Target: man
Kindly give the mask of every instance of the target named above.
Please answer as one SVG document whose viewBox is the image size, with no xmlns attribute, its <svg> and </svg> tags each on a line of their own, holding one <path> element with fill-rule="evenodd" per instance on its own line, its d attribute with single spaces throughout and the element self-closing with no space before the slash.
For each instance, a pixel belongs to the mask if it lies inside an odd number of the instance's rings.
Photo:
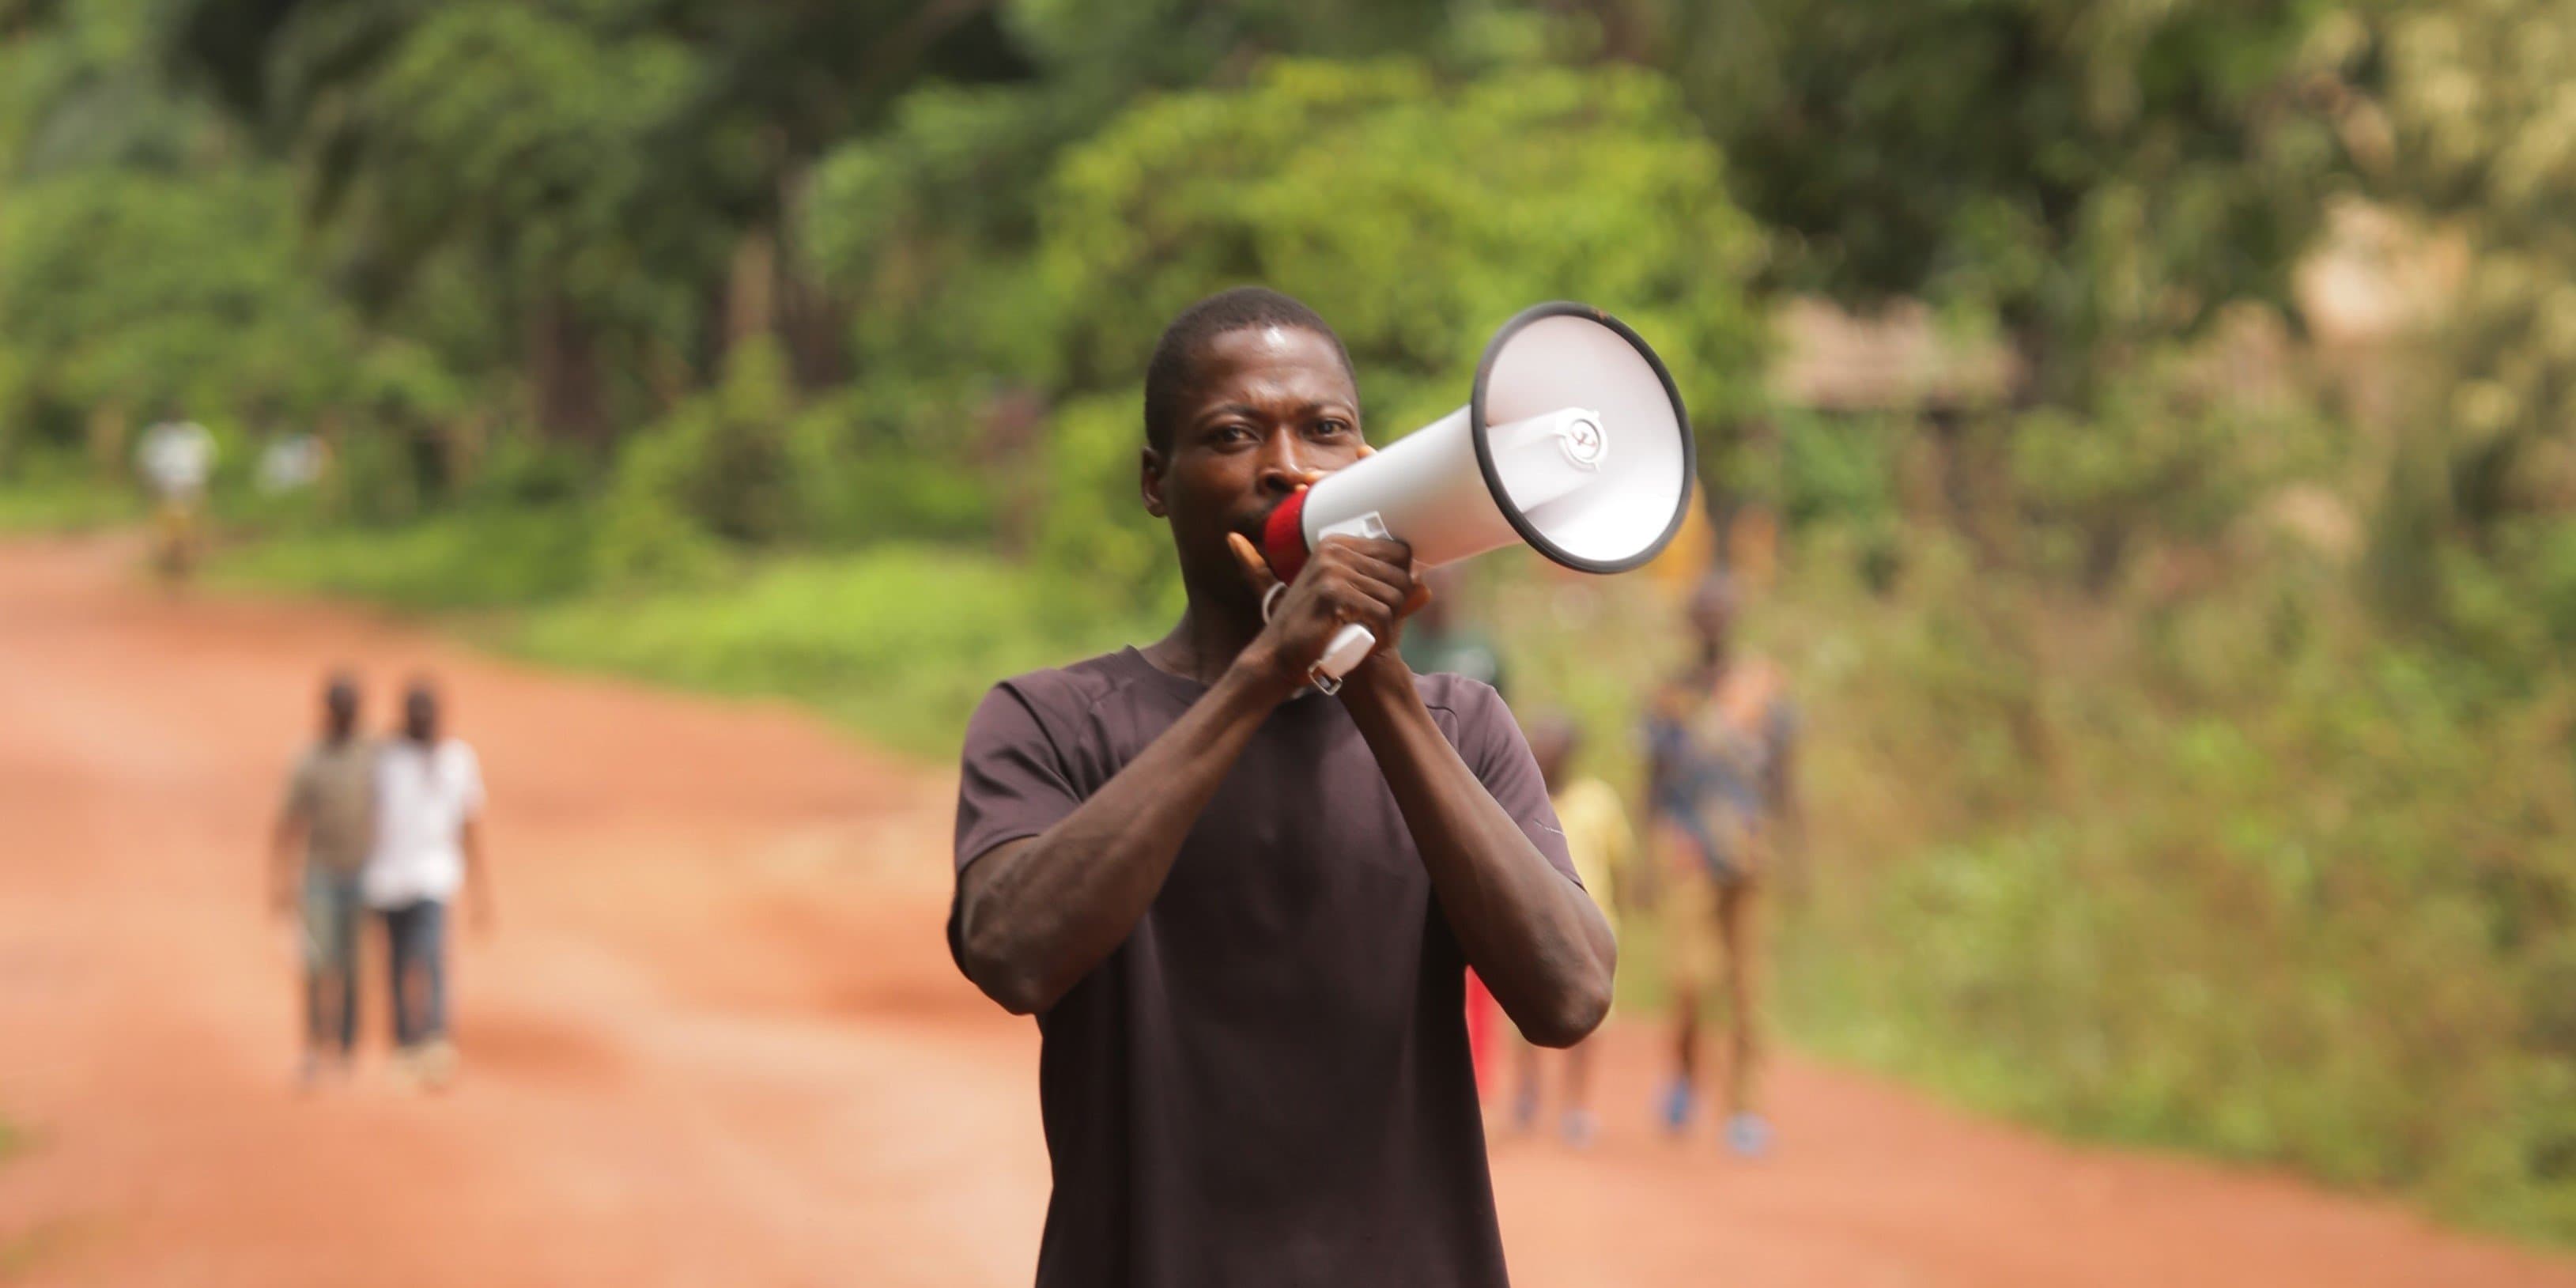
<svg viewBox="0 0 2576 1288">
<path fill-rule="evenodd" d="M 402 735 L 383 744 L 376 757 L 377 830 L 363 882 L 367 904 L 383 916 L 399 1064 L 429 1089 L 443 1088 L 455 1072 L 455 1050 L 448 1037 L 446 986 L 446 910 L 461 892 L 467 896 L 478 929 L 491 924 L 491 884 L 479 827 L 485 792 L 475 754 L 464 741 L 442 736 L 440 695 L 427 681 L 417 681 L 405 692 Z"/>
<path fill-rule="evenodd" d="M 1055 1181 L 1036 1274 L 1039 1285 L 1497 1285 L 1506 1279 L 1461 1011 L 1463 970 L 1472 964 L 1526 1035 L 1553 1046 L 1580 1041 L 1607 1010 L 1615 952 L 1606 923 L 1577 883 L 1529 751 L 1491 688 L 1450 676 L 1414 677 L 1398 653 L 1402 616 L 1418 603 L 1407 550 L 1397 542 L 1328 539 L 1290 585 L 1273 582 L 1252 541 L 1271 509 L 1306 484 L 1366 456 L 1353 372 L 1336 336 L 1305 306 L 1268 290 L 1237 289 L 1200 302 L 1167 329 L 1147 371 L 1140 486 L 1146 510 L 1169 523 L 1188 605 L 1161 641 L 1001 683 L 987 697 L 967 730 L 949 940 L 963 972 L 1006 1009 L 1040 1017 L 1040 1103 Z M 1350 621 L 1370 627 L 1382 644 L 1327 698 L 1307 682 L 1331 635 Z"/>
<path fill-rule="evenodd" d="M 192 571 L 201 541 L 201 511 L 218 450 L 212 435 L 201 424 L 172 417 L 163 419 L 146 430 L 137 449 L 138 466 L 155 498 L 156 559 L 162 572 L 175 581 Z"/>
<path fill-rule="evenodd" d="M 1552 713 L 1532 722 L 1527 737 L 1547 787 L 1578 877 L 1610 922 L 1616 937 L 1620 887 L 1632 860 L 1635 842 L 1625 805 L 1611 784 L 1575 769 L 1582 731 L 1570 720 Z M 1575 1149 L 1589 1148 L 1599 1130 L 1589 1099 L 1590 1044 L 1575 1045 L 1564 1054 L 1563 1106 L 1559 1128 L 1563 1140 Z M 1542 1107 L 1540 1059 L 1536 1047 L 1521 1046 L 1520 1087 L 1513 1104 L 1514 1125 L 1525 1132 L 1535 1127 Z"/>
<path fill-rule="evenodd" d="M 297 759 L 274 832 L 269 883 L 272 904 L 281 916 L 300 919 L 306 1020 L 301 1079 L 308 1086 L 318 1080 L 326 1065 L 346 1075 L 357 1031 L 356 946 L 362 907 L 359 876 L 374 841 L 372 748 L 356 732 L 360 701 L 356 679 L 341 672 L 329 678 L 323 694 L 323 734 Z"/>
<path fill-rule="evenodd" d="M 1695 661 L 1659 693 L 1646 725 L 1652 843 L 1659 858 L 1661 911 L 1677 1018 L 1675 1075 L 1666 1092 L 1662 1115 L 1670 1132 L 1685 1132 L 1695 1109 L 1699 1023 L 1705 992 L 1722 971 L 1728 999 L 1727 1144 L 1745 1158 L 1766 1153 L 1772 1133 L 1756 1102 L 1761 1047 L 1762 899 L 1784 831 L 1793 859 L 1802 822 L 1794 788 L 1795 717 L 1780 669 L 1760 657 L 1737 658 L 1730 645 L 1737 600 L 1732 582 L 1720 574 L 1701 583 L 1687 614 L 1698 645 Z"/>
</svg>

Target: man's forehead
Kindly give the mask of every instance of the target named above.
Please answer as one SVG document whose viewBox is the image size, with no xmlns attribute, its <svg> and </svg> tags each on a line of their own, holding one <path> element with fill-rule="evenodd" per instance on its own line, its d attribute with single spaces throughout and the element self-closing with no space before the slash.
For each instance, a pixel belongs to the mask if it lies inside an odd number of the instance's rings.
<svg viewBox="0 0 2576 1288">
<path fill-rule="evenodd" d="M 1330 340 L 1307 328 L 1272 324 L 1229 331 L 1210 338 L 1200 360 L 1198 385 L 1201 395 L 1254 393 L 1307 398 L 1331 397 L 1354 401 L 1356 394 L 1338 351 Z"/>
</svg>

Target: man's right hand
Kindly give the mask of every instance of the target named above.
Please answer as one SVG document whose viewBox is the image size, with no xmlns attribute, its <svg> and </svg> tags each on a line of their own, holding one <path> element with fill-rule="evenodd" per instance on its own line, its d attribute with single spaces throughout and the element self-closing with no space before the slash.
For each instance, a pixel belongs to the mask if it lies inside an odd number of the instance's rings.
<svg viewBox="0 0 2576 1288">
<path fill-rule="evenodd" d="M 1285 699 L 1308 681 L 1309 672 L 1344 625 L 1357 624 L 1370 630 L 1382 649 L 1394 644 L 1402 617 L 1420 606 L 1421 598 L 1412 570 L 1410 548 L 1401 541 L 1336 536 L 1321 541 L 1296 579 L 1279 596 L 1265 628 L 1236 660 Z M 1229 544 L 1257 595 L 1267 599 L 1279 582 L 1262 555 L 1243 534 L 1229 534 Z"/>
</svg>

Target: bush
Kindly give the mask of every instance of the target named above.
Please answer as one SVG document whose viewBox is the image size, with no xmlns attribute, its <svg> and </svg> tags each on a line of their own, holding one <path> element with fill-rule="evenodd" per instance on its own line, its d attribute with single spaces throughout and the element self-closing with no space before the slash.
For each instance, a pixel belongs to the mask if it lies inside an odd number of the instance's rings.
<svg viewBox="0 0 2576 1288">
<path fill-rule="evenodd" d="M 2068 590 L 2012 585 L 1936 554 L 1916 561 L 1893 601 L 1872 601 L 1824 576 L 1802 580 L 1768 616 L 1774 647 L 1791 657 L 1810 732 L 1808 790 L 1816 801 L 1822 895 L 1786 942 L 1783 1013 L 1807 1043 L 2059 1131 L 2295 1165 L 2337 1183 L 2414 1191 L 2455 1214 L 2558 1237 L 2576 1233 L 2576 1131 L 2562 1099 L 2576 1056 L 2563 1015 L 2576 889 L 2562 841 L 2576 826 L 2576 766 L 2565 752 L 2576 688 L 2553 680 L 2534 699 L 2499 705 L 2446 658 L 2371 638 L 2344 588 L 2286 583 L 2280 571 L 2229 578 L 2186 601 L 2098 604 Z M 2334 624 L 2334 630 L 2283 630 L 2290 618 Z"/>
<path fill-rule="evenodd" d="M 921 545 L 887 545 L 853 557 L 795 559 L 768 565 L 744 579 L 700 590 L 606 595 L 540 610 L 514 635 L 514 647 L 536 658 L 724 692 L 795 697 L 897 748 L 927 756 L 952 757 L 971 709 L 991 683 L 1017 672 L 1070 661 L 1134 639 L 1154 626 L 1124 616 L 1049 611 L 1055 593 L 1045 580 L 976 554 Z"/>
<path fill-rule="evenodd" d="M 451 511 L 408 525 L 384 529 L 321 529 L 280 535 L 225 555 L 217 569 L 228 580 L 346 596 L 417 612 L 528 606 L 579 594 L 594 582 L 596 565 L 594 511 L 578 504 L 539 509 L 495 508 Z"/>
</svg>

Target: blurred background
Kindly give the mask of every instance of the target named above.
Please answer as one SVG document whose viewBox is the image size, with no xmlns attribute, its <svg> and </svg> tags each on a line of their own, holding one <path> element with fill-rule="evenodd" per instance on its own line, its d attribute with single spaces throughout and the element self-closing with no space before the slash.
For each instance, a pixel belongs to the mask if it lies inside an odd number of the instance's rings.
<svg viewBox="0 0 2576 1288">
<path fill-rule="evenodd" d="M 1707 511 L 1653 570 L 1593 583 L 1512 552 L 1472 565 L 1460 604 L 1501 647 L 1516 701 L 1577 712 L 1601 772 L 1633 795 L 1641 686 L 1683 655 L 1676 606 L 1702 570 L 1723 564 L 1746 586 L 1745 634 L 1787 669 L 1803 715 L 1811 880 L 1780 928 L 1776 1011 L 1796 1051 L 2063 1137 L 2254 1163 L 2519 1240 L 2576 1244 L 2576 223 L 2576 8 L 2562 0 L 1461 0 L 970 0 L 732 3 L 684 0 L 0 0 L 0 527 L 25 533 L 134 525 L 149 512 L 135 454 L 149 426 L 195 421 L 214 444 L 201 573 L 220 590 L 341 596 L 403 611 L 520 658 L 808 706 L 935 781 L 977 696 L 997 677 L 1159 634 L 1180 603 L 1163 532 L 1134 501 L 1141 368 L 1162 323 L 1207 291 L 1250 280 L 1298 295 L 1341 329 L 1378 440 L 1462 403 L 1484 337 L 1526 303 L 1572 297 L 1619 314 L 1666 358 L 1700 434 Z M 1649 1016 L 1661 997 L 1650 930 L 1622 961 L 1622 1007 Z"/>
</svg>

